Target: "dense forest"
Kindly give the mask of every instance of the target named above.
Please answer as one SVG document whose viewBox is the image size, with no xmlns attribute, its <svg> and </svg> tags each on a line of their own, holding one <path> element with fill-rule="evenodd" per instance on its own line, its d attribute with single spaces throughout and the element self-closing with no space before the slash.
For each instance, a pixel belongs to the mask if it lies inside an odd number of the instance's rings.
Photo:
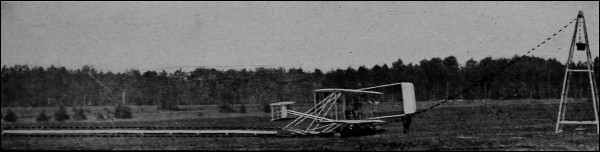
<svg viewBox="0 0 600 152">
<path fill-rule="evenodd" d="M 352 68 L 340 69 L 324 72 L 318 69 L 308 71 L 298 68 L 258 68 L 251 70 L 219 70 L 207 68 L 198 68 L 189 72 L 178 70 L 171 73 L 163 71 L 147 71 L 131 70 L 121 73 L 103 72 L 87 66 L 74 70 L 63 67 L 31 67 L 23 65 L 3 66 L 1 70 L 1 107 L 32 106 L 82 106 L 113 105 L 123 102 L 133 105 L 159 105 L 166 108 L 176 105 L 199 104 L 219 104 L 260 103 L 286 101 L 313 102 L 313 89 L 328 88 L 349 88 L 354 89 L 398 82 L 413 82 L 418 100 L 441 100 L 483 80 L 481 84 L 460 95 L 459 99 L 471 100 L 478 99 L 491 99 L 498 100 L 530 98 L 534 99 L 559 98 L 566 66 L 555 59 L 525 56 L 502 72 L 494 73 L 519 57 L 493 59 L 488 57 L 478 61 L 471 59 L 464 64 L 459 64 L 454 56 L 444 58 L 434 58 L 416 63 L 405 64 L 399 59 L 389 66 L 385 64 L 370 67 L 361 66 L 357 69 Z M 571 86 L 585 86 L 589 82 L 586 75 L 574 75 Z M 570 94 L 574 97 L 582 97 L 590 94 L 589 88 L 573 87 Z M 595 77 L 598 78 L 599 59 L 595 58 Z M 582 62 L 572 65 L 580 68 L 586 67 Z"/>
</svg>

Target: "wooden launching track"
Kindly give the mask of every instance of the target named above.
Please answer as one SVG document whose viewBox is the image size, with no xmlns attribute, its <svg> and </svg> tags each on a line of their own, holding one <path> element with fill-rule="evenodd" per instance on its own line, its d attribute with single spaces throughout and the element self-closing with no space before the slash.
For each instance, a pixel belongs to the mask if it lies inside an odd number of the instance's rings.
<svg viewBox="0 0 600 152">
<path fill-rule="evenodd" d="M 110 129 L 108 130 L 2 130 L 2 136 L 79 136 L 102 135 L 110 135 L 114 136 L 129 135 L 140 136 L 142 137 L 147 136 L 151 137 L 156 136 L 167 136 L 171 135 L 184 136 L 230 136 L 236 137 L 243 136 L 247 137 L 258 136 L 278 136 L 278 130 L 267 131 L 269 130 L 146 130 L 124 129 Z"/>
</svg>

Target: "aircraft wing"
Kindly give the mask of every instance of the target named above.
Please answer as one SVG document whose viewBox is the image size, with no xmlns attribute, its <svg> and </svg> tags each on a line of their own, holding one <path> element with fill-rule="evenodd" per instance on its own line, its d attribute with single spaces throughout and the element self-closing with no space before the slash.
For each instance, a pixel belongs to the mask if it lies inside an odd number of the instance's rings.
<svg viewBox="0 0 600 152">
<path fill-rule="evenodd" d="M 372 120 L 381 119 L 389 118 L 404 117 L 408 115 L 409 114 L 399 114 L 401 115 L 397 115 L 383 116 L 379 117 L 367 118 Z"/>
<path fill-rule="evenodd" d="M 349 124 L 356 124 L 373 123 L 385 123 L 385 121 L 379 120 L 332 120 L 328 121 L 322 121 L 318 123 L 326 123 L 324 124 L 332 123 Z"/>
</svg>

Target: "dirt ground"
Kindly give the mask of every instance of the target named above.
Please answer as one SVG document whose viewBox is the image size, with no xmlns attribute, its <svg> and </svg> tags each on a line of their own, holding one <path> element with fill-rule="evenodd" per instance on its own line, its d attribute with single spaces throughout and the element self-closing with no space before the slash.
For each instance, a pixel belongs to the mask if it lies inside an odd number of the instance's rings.
<svg viewBox="0 0 600 152">
<path fill-rule="evenodd" d="M 558 108 L 557 100 L 516 100 L 514 101 L 457 101 L 429 111 L 415 117 L 409 134 L 402 134 L 402 123 L 391 123 L 382 127 L 386 131 L 373 135 L 354 137 L 312 137 L 294 138 L 270 137 L 116 137 L 2 137 L 1 144 L 2 150 L 159 150 L 299 150 L 399 150 L 403 151 L 428 150 L 550 150 L 575 150 L 598 151 L 598 136 L 594 127 L 590 125 L 586 126 L 573 125 L 565 127 L 565 132 L 555 135 L 554 130 Z M 194 110 L 181 111 L 170 119 L 150 119 L 157 111 L 145 110 L 148 114 L 139 112 L 134 115 L 141 118 L 132 120 L 104 121 L 91 120 L 80 122 L 68 122 L 61 125 L 119 125 L 184 126 L 246 126 L 281 127 L 288 122 L 271 122 L 268 114 L 259 112 L 261 108 L 257 105 L 250 108 L 248 114 L 215 114 L 211 118 L 209 113 L 199 117 L 197 112 L 210 113 L 213 108 L 199 106 Z M 584 103 L 578 103 L 573 106 L 573 112 L 566 117 L 584 120 L 591 119 L 588 106 Z M 19 123 L 10 123 L 2 122 L 2 126 L 11 125 L 46 125 L 29 121 L 24 121 Z M 425 107 L 436 102 L 420 102 L 419 107 Z M 586 131 L 574 131 L 575 127 L 585 127 Z"/>
</svg>

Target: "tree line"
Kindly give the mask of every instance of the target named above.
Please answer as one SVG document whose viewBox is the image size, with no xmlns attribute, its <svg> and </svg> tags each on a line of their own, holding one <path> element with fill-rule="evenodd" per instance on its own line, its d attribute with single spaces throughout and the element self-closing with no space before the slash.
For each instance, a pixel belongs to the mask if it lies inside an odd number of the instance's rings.
<svg viewBox="0 0 600 152">
<path fill-rule="evenodd" d="M 98 106 L 126 104 L 133 105 L 157 105 L 163 109 L 176 110 L 178 105 L 211 104 L 229 105 L 238 104 L 267 103 L 285 101 L 307 102 L 312 104 L 313 90 L 323 88 L 347 88 L 354 89 L 398 82 L 410 82 L 414 84 L 417 100 L 442 100 L 470 86 L 478 83 L 481 79 L 494 75 L 494 77 L 460 95 L 459 99 L 471 100 L 480 99 L 543 99 L 560 97 L 565 69 L 565 65 L 556 60 L 529 56 L 524 57 L 503 72 L 494 73 L 519 57 L 493 59 L 488 57 L 478 61 L 471 59 L 460 65 L 454 56 L 450 57 L 425 59 L 417 63 L 404 63 L 400 58 L 390 65 L 384 64 L 371 67 L 361 66 L 356 69 L 351 67 L 324 72 L 318 69 L 307 71 L 300 68 L 263 68 L 235 70 L 219 70 L 211 68 L 198 68 L 189 72 L 178 70 L 173 72 L 159 71 L 141 71 L 134 69 L 119 73 L 99 71 L 88 65 L 75 70 L 52 66 L 47 68 L 35 66 L 31 67 L 25 65 L 3 66 L 1 70 L 1 107 L 78 106 Z M 589 86 L 587 74 L 573 75 L 571 86 Z M 572 87 L 571 94 L 575 98 L 589 96 L 591 88 Z M 594 59 L 595 77 L 598 78 L 599 58 Z M 585 68 L 585 63 L 579 62 L 571 66 L 578 68 Z M 389 94 L 387 99 L 396 100 L 399 94 Z M 388 90 L 377 90 L 375 91 L 398 92 L 398 88 Z"/>
</svg>

